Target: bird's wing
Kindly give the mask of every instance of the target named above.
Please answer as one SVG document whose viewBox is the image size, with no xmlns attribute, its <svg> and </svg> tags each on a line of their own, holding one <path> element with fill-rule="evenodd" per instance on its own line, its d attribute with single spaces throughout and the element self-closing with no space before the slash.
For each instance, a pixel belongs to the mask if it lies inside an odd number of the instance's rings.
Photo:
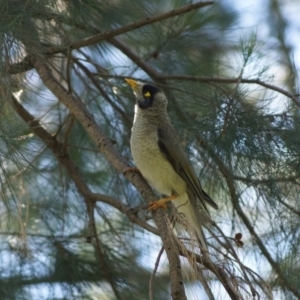
<svg viewBox="0 0 300 300">
<path fill-rule="evenodd" d="M 205 202 L 211 205 L 213 208 L 218 209 L 217 205 L 203 190 L 193 168 L 190 163 L 186 155 L 181 146 L 175 130 L 170 124 L 165 124 L 158 129 L 158 144 L 160 149 L 164 154 L 171 164 L 176 172 L 185 180 L 188 186 L 193 192 L 199 198 L 203 205 L 206 210 L 207 210 Z"/>
</svg>

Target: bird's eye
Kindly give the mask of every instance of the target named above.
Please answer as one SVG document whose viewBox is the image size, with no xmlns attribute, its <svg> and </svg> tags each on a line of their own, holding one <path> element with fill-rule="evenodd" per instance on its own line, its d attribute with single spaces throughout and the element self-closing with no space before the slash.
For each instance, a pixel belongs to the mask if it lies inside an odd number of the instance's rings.
<svg viewBox="0 0 300 300">
<path fill-rule="evenodd" d="M 143 94 L 145 97 L 150 97 L 151 95 L 152 94 L 148 91 Z"/>
</svg>

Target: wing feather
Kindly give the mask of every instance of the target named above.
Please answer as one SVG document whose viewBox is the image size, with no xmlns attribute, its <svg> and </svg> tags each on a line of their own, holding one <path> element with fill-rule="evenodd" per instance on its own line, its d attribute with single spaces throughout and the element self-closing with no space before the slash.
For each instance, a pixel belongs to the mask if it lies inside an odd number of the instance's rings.
<svg viewBox="0 0 300 300">
<path fill-rule="evenodd" d="M 203 191 L 200 183 L 196 175 L 194 170 L 181 146 L 176 132 L 172 126 L 165 124 L 163 127 L 158 129 L 158 144 L 160 149 L 164 154 L 171 164 L 176 172 L 186 181 L 188 186 L 201 202 L 206 211 L 207 211 L 206 203 L 211 205 L 213 208 L 218 209 L 217 204 L 209 197 L 205 191 Z"/>
</svg>

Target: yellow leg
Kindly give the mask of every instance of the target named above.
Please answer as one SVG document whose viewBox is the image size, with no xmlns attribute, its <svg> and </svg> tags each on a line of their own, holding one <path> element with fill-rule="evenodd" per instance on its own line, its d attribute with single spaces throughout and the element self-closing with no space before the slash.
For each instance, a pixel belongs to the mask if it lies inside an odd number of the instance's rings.
<svg viewBox="0 0 300 300">
<path fill-rule="evenodd" d="M 173 200 L 177 198 L 177 196 L 173 195 L 172 196 L 160 199 L 158 201 L 152 202 L 149 204 L 148 209 L 149 210 L 155 210 L 159 208 L 160 207 L 164 208 L 165 210 L 166 208 L 166 203 Z"/>
</svg>

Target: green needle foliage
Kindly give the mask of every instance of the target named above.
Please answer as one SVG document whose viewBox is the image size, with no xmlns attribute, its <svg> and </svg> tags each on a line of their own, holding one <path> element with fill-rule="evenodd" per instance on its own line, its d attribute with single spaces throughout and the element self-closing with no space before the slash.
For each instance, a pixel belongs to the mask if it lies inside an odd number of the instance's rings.
<svg viewBox="0 0 300 300">
<path fill-rule="evenodd" d="M 212 271 L 199 282 L 184 275 L 185 291 L 189 299 L 251 299 L 255 296 L 261 299 L 300 299 L 299 267 L 300 239 L 300 122 L 299 111 L 300 103 L 297 79 L 283 32 L 277 37 L 280 44 L 277 55 L 284 57 L 288 75 L 286 90 L 273 80 L 272 66 L 276 63 L 253 33 L 246 35 L 235 27 L 240 15 L 227 3 L 216 3 L 131 29 L 119 35 L 109 34 L 100 40 L 99 35 L 191 4 L 187 1 L 108 1 L 2 0 L 0 7 L 0 43 L 1 53 L 0 78 L 0 213 L 0 299 L 150 299 L 179 299 L 171 292 L 173 281 L 167 257 L 157 258 L 162 243 L 151 215 L 146 209 L 145 199 L 121 171 L 121 162 L 133 167 L 129 143 L 134 111 L 134 95 L 123 79 L 129 77 L 156 84 L 167 94 L 169 101 L 169 115 L 196 170 L 204 189 L 219 205 L 219 210 L 210 212 L 218 227 L 207 230 L 215 269 L 220 267 L 230 279 L 230 285 L 241 298 L 229 292 L 221 277 Z M 85 110 L 91 114 L 105 139 L 96 142 L 94 134 L 77 114 Z M 123 160 L 109 160 L 109 154 L 102 149 L 109 143 Z M 267 12 L 279 14 L 280 10 L 275 0 Z M 191 271 L 185 259 L 181 257 L 183 275 Z M 71 96 L 81 102 L 66 105 L 65 98 Z M 276 109 L 277 102 L 287 103 L 283 109 Z M 273 20 L 270 24 L 278 26 L 287 25 Z M 196 273 L 204 267 L 198 262 L 198 268 Z M 54 81 L 57 88 L 50 87 Z"/>
</svg>

